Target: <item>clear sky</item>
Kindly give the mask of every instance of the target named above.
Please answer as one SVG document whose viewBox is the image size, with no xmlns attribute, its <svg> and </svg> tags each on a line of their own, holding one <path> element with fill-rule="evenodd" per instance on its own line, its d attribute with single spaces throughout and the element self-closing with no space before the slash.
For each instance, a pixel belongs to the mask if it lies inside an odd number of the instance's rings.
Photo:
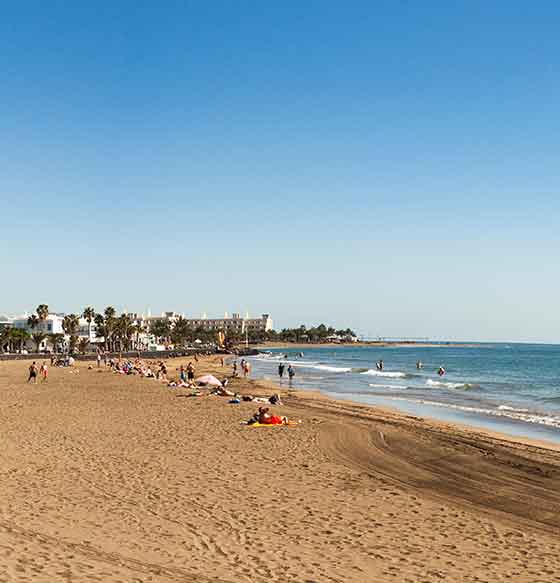
<svg viewBox="0 0 560 583">
<path fill-rule="evenodd" d="M 271 312 L 277 328 L 306 322 L 351 326 L 362 334 L 484 340 L 528 340 L 560 342 L 559 270 L 560 232 L 560 2 L 507 0 L 419 1 L 138 1 L 18 1 L 3 3 L 0 24 L 0 312 L 17 313 L 46 301 L 53 309 L 70 312 L 88 305 L 157 311 L 172 309 L 195 315 L 232 311 Z"/>
</svg>

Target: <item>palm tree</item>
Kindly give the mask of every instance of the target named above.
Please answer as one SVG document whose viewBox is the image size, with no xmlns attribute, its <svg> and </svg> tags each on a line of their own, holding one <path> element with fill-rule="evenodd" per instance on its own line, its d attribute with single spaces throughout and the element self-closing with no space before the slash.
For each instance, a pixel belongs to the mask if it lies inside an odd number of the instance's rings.
<svg viewBox="0 0 560 583">
<path fill-rule="evenodd" d="M 78 350 L 83 354 L 85 354 L 89 344 L 89 338 L 84 338 L 79 339 L 78 346 Z"/>
<path fill-rule="evenodd" d="M 93 307 L 86 307 L 83 312 L 82 316 L 85 318 L 88 323 L 88 338 L 91 339 L 91 324 L 95 317 L 95 311 Z"/>
<path fill-rule="evenodd" d="M 134 345 L 134 349 L 139 350 L 140 342 L 140 334 L 144 333 L 145 329 L 141 323 L 137 323 L 137 324 L 133 326 L 133 333 L 135 337 Z"/>
<path fill-rule="evenodd" d="M 174 344 L 183 345 L 188 336 L 190 332 L 190 326 L 186 319 L 179 317 L 176 321 L 171 331 L 171 338 Z"/>
<path fill-rule="evenodd" d="M 108 346 L 107 337 L 108 336 L 104 318 L 103 315 L 98 313 L 94 318 L 94 322 L 96 326 L 96 336 L 99 340 L 102 336 L 104 340 L 104 346 L 105 350 L 108 350 Z"/>
<path fill-rule="evenodd" d="M 49 314 L 49 308 L 47 304 L 41 304 L 36 308 L 37 315 L 40 321 L 42 321 L 46 320 Z"/>
<path fill-rule="evenodd" d="M 0 332 L 0 353 L 3 353 L 6 346 L 10 346 L 9 345 L 11 334 L 11 328 L 9 327 L 5 327 L 7 328 L 3 328 Z"/>
<path fill-rule="evenodd" d="M 53 352 L 57 352 L 58 347 L 59 347 L 63 340 L 63 334 L 58 333 L 54 333 L 49 335 L 49 341 L 51 344 L 53 348 Z"/>
<path fill-rule="evenodd" d="M 15 344 L 16 342 L 19 343 L 19 348 L 20 352 L 23 350 L 27 341 L 30 337 L 30 335 L 25 329 L 15 328 L 11 328 L 11 334 Z"/>
<path fill-rule="evenodd" d="M 40 350 L 40 346 L 43 341 L 47 338 L 47 334 L 40 332 L 36 332 L 31 335 L 32 339 L 36 346 L 36 352 L 38 353 Z"/>
<path fill-rule="evenodd" d="M 72 353 L 75 349 L 77 341 L 77 332 L 79 328 L 79 317 L 74 314 L 69 314 L 64 317 L 62 326 L 64 330 L 70 337 L 69 353 Z"/>
<path fill-rule="evenodd" d="M 156 340 L 163 338 L 168 338 L 170 333 L 170 328 L 168 320 L 156 320 L 150 324 L 150 333 L 156 337 Z"/>
<path fill-rule="evenodd" d="M 130 347 L 130 340 L 134 332 L 134 327 L 132 318 L 128 314 L 123 314 L 116 320 L 115 329 L 115 333 L 119 340 L 119 349 L 122 350 L 123 348 L 126 350 Z"/>
<path fill-rule="evenodd" d="M 40 321 L 40 319 L 34 314 L 30 316 L 29 316 L 27 320 L 27 323 L 29 327 L 33 330 L 39 325 Z"/>
<path fill-rule="evenodd" d="M 116 315 L 116 311 L 115 310 L 112 306 L 108 306 L 104 311 L 104 315 L 106 319 L 114 319 Z"/>
<path fill-rule="evenodd" d="M 116 310 L 112 306 L 108 306 L 104 311 L 105 339 L 106 349 L 108 350 L 112 343 L 112 339 L 115 323 Z"/>
</svg>

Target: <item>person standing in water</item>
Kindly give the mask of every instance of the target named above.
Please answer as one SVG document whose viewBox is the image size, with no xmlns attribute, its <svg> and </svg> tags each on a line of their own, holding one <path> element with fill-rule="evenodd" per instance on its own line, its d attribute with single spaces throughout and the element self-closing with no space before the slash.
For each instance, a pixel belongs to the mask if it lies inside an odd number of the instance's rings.
<svg viewBox="0 0 560 583">
<path fill-rule="evenodd" d="M 444 375 L 446 372 L 444 368 L 445 367 L 440 366 L 437 372 L 437 373 L 440 377 Z"/>
<path fill-rule="evenodd" d="M 423 364 L 419 359 L 416 363 L 416 368 L 419 370 L 423 368 Z"/>
<path fill-rule="evenodd" d="M 384 365 L 383 360 L 380 359 L 379 362 L 376 363 L 376 369 L 379 371 L 383 371 Z"/>
<path fill-rule="evenodd" d="M 282 379 L 284 374 L 285 366 L 283 363 L 280 363 L 278 367 L 278 374 L 281 381 Z"/>
<path fill-rule="evenodd" d="M 287 370 L 290 384 L 291 386 L 293 378 L 295 376 L 295 372 L 294 368 L 293 368 L 290 363 Z"/>
</svg>

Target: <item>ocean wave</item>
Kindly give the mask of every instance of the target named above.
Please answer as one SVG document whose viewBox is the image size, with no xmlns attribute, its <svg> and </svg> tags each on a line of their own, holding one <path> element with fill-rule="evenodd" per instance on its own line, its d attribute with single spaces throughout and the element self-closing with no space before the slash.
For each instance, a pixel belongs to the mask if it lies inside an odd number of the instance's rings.
<svg viewBox="0 0 560 583">
<path fill-rule="evenodd" d="M 387 384 L 380 384 L 370 383 L 369 386 L 371 387 L 378 388 L 397 389 L 401 389 L 405 388 L 403 386 Z"/>
<path fill-rule="evenodd" d="M 426 382 L 426 386 L 438 388 L 455 389 L 470 389 L 479 388 L 479 385 L 467 383 L 457 382 L 451 382 L 435 381 L 429 378 Z"/>
<path fill-rule="evenodd" d="M 365 375 L 385 377 L 392 378 L 409 378 L 413 376 L 403 372 L 379 371 L 375 369 L 369 369 L 361 373 Z"/>
<path fill-rule="evenodd" d="M 549 403 L 560 403 L 560 396 L 556 396 L 558 397 L 544 397 L 539 399 L 539 401 Z"/>
<path fill-rule="evenodd" d="M 317 370 L 321 370 L 331 372 L 350 372 L 353 370 L 349 367 L 340 367 L 318 364 L 320 365 L 315 365 L 310 367 Z"/>
<path fill-rule="evenodd" d="M 516 408 L 506 405 L 500 405 L 499 407 L 498 405 L 498 410 L 504 411 L 508 411 L 524 413 L 528 413 L 530 411 L 527 409 L 522 409 Z"/>
<path fill-rule="evenodd" d="M 428 400 L 423 400 L 411 399 L 403 397 L 389 397 L 389 399 L 420 403 L 419 404 L 439 407 L 457 410 L 469 413 L 488 415 L 496 417 L 507 418 L 512 420 L 541 425 L 560 429 L 560 416 L 548 415 L 527 410 L 511 410 L 512 408 L 502 409 L 507 406 L 501 406 L 495 409 L 467 406 Z"/>
</svg>

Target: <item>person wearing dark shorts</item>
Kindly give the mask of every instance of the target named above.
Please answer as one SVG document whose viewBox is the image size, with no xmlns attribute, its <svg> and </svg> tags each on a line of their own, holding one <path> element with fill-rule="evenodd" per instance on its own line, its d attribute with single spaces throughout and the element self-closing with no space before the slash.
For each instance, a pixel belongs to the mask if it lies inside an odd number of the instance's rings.
<svg viewBox="0 0 560 583">
<path fill-rule="evenodd" d="M 33 382 L 33 384 L 37 384 L 37 375 L 38 371 L 37 366 L 35 361 L 33 361 L 29 368 L 29 376 L 27 381 L 28 383 Z"/>
<path fill-rule="evenodd" d="M 194 379 L 195 371 L 194 372 L 194 367 L 190 361 L 187 366 L 187 378 L 190 384 Z"/>
</svg>

